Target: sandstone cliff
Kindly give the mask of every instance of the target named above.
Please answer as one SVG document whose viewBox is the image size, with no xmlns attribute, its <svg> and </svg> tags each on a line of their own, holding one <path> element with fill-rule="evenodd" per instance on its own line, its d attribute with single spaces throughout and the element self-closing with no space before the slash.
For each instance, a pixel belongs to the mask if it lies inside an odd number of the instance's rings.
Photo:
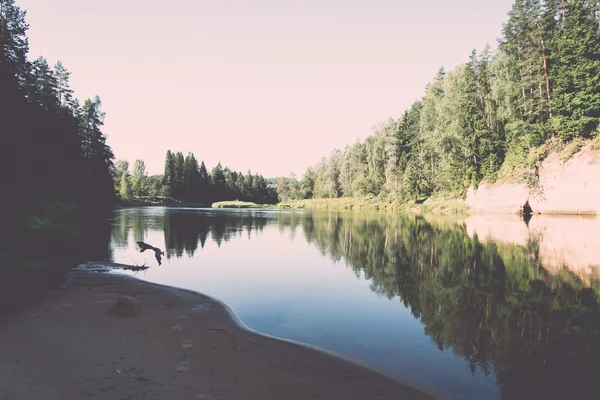
<svg viewBox="0 0 600 400">
<path fill-rule="evenodd" d="M 530 186 L 523 184 L 499 183 L 492 184 L 482 183 L 477 190 L 470 188 L 465 201 L 475 212 L 479 211 L 495 213 L 519 213 L 530 208 L 532 213 L 555 214 L 600 214 L 600 150 L 592 150 L 589 144 L 582 150 L 566 161 L 561 160 L 560 154 L 552 153 L 543 161 L 538 169 L 539 182 L 534 186 Z"/>
</svg>

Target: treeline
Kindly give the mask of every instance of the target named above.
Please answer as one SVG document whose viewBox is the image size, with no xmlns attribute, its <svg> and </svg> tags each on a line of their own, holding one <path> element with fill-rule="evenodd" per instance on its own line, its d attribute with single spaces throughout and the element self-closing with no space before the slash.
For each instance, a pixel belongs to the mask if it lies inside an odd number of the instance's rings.
<svg viewBox="0 0 600 400">
<path fill-rule="evenodd" d="M 28 257 L 41 256 L 38 244 L 24 252 L 22 246 L 31 236 L 32 231 L 37 230 L 37 234 L 45 228 L 51 229 L 80 223 L 85 216 L 94 215 L 99 208 L 111 204 L 114 198 L 112 178 L 113 158 L 112 150 L 106 143 L 102 128 L 104 118 L 99 97 L 88 99 L 81 105 L 69 87 L 70 72 L 58 61 L 52 69 L 42 56 L 31 63 L 27 58 L 28 50 L 27 25 L 24 11 L 14 4 L 14 0 L 0 0 L 0 177 L 3 187 L 0 203 L 4 212 L 0 253 L 0 264 L 16 264 L 15 260 L 21 252 Z"/>
<path fill-rule="evenodd" d="M 300 181 L 294 176 L 279 178 L 277 186 L 281 200 L 312 198 L 332 198 L 344 196 L 378 196 L 385 200 L 403 202 L 442 193 L 461 195 L 471 185 L 477 186 L 482 180 L 493 181 L 499 178 L 534 183 L 537 164 L 545 155 L 544 144 L 553 143 L 555 147 L 570 141 L 596 137 L 599 133 L 600 109 L 600 8 L 598 1 L 582 0 L 517 0 L 509 14 L 497 52 L 493 55 L 488 46 L 479 54 L 473 51 L 468 62 L 449 72 L 442 68 L 427 87 L 425 96 L 414 104 L 397 120 L 390 120 L 380 126 L 365 140 L 338 150 L 308 169 Z"/>
<path fill-rule="evenodd" d="M 199 163 L 194 154 L 189 152 L 185 158 L 182 152 L 172 152 L 168 150 L 166 154 L 164 175 L 147 176 L 145 164 L 142 160 L 136 160 L 131 175 L 129 171 L 129 162 L 120 159 L 116 162 L 114 183 L 117 191 L 122 199 L 130 199 L 136 196 L 165 196 L 187 201 L 205 203 L 227 200 L 237 200 L 250 201 L 263 204 L 272 204 L 277 203 L 278 199 L 274 183 L 267 180 L 260 174 L 253 174 L 249 170 L 245 175 L 241 172 L 234 171 L 218 163 L 209 173 L 203 160 Z"/>
</svg>

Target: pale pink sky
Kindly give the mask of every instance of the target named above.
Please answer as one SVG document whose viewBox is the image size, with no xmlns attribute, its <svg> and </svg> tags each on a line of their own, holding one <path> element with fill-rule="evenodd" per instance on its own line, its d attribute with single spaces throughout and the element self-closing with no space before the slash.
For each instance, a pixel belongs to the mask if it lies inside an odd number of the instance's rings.
<svg viewBox="0 0 600 400">
<path fill-rule="evenodd" d="M 268 177 L 287 175 L 293 170 L 298 176 L 323 156 L 370 134 L 372 125 L 397 117 L 424 93 L 424 88 L 443 64 L 448 70 L 467 60 L 473 47 L 480 51 L 487 42 L 494 47 L 513 0 L 432 0 L 428 1 L 384 0 L 209 0 L 16 0 L 17 5 L 28 11 L 30 59 L 44 55 L 52 65 L 59 59 L 72 73 L 72 87 L 80 99 L 97 95 L 101 96 L 106 114 L 105 132 L 117 158 L 145 160 L 150 174 L 162 173 L 166 150 L 191 151 L 211 169 L 218 161 L 235 170 L 259 172 Z"/>
</svg>

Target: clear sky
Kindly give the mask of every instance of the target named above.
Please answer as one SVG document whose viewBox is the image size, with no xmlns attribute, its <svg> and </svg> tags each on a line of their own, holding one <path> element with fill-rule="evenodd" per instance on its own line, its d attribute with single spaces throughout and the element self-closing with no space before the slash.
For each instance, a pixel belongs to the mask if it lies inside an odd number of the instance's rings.
<svg viewBox="0 0 600 400">
<path fill-rule="evenodd" d="M 391 117 L 396 119 L 417 99 L 423 96 L 425 87 L 442 65 L 448 69 L 466 61 L 472 49 L 480 50 L 489 42 L 494 48 L 513 0 L 427 0 L 209 0 L 16 0 L 17 5 L 28 11 L 30 59 L 44 55 L 53 66 L 58 59 L 72 72 L 71 85 L 80 99 L 100 95 L 106 113 L 105 132 L 116 156 L 133 162 L 138 157 L 145 161 L 151 174 L 162 172 L 166 150 L 191 151 L 211 169 L 217 162 L 236 170 L 258 172 L 267 177 L 287 175 L 292 171 L 299 175 L 323 156 L 369 135 L 373 126 Z"/>
</svg>

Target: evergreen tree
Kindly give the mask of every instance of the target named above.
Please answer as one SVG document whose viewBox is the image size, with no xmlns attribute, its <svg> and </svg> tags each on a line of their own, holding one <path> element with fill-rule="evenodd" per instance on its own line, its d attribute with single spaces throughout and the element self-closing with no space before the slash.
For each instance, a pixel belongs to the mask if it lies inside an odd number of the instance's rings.
<svg viewBox="0 0 600 400">
<path fill-rule="evenodd" d="M 11 232 L 9 240 L 0 242 L 0 253 L 14 256 L 15 265 L 19 265 L 19 257 L 27 261 L 40 252 L 23 251 L 22 244 L 27 243 L 33 233 L 25 222 L 27 216 L 34 215 L 51 219 L 63 213 L 60 218 L 77 220 L 82 229 L 114 201 L 113 155 L 101 130 L 104 115 L 100 110 L 100 98 L 86 101 L 83 107 L 74 106 L 72 110 L 61 107 L 61 99 L 68 87 L 62 80 L 60 86 L 56 75 L 42 56 L 32 63 L 27 60 L 28 47 L 26 13 L 16 6 L 14 0 L 0 0 L 0 132 L 0 177 L 8 194 L 0 200 L 5 209 L 12 210 L 2 223 L 1 233 Z M 35 232 L 36 240 L 46 242 L 46 235 L 52 235 L 53 248 L 59 248 L 69 233 L 39 229 Z M 48 204 L 61 204 L 47 216 Z"/>
<path fill-rule="evenodd" d="M 554 54 L 554 66 L 552 73 L 554 84 L 554 95 L 552 106 L 555 116 L 553 120 L 554 128 L 562 139 L 569 140 L 579 136 L 590 137 L 598 128 L 600 121 L 600 32 L 597 14 L 597 1 L 581 0 L 565 1 L 563 18 L 557 36 Z"/>
<path fill-rule="evenodd" d="M 163 178 L 163 182 L 164 192 L 165 196 L 173 196 L 173 188 L 175 184 L 176 176 L 174 157 L 173 153 L 169 150 L 167 150 L 165 161 L 164 171 Z"/>
<path fill-rule="evenodd" d="M 72 110 L 76 108 L 76 99 L 73 98 L 73 90 L 70 88 L 69 83 L 71 73 L 66 69 L 59 60 L 54 67 L 54 74 L 56 82 L 56 87 L 58 99 L 58 103 L 63 107 Z"/>
<path fill-rule="evenodd" d="M 101 111 L 101 100 L 97 95 L 93 100 L 87 99 L 82 108 L 80 119 L 80 131 L 83 153 L 86 160 L 84 169 L 84 173 L 86 185 L 85 193 L 90 204 L 110 204 L 114 198 L 114 189 L 112 173 L 114 169 L 112 149 L 106 143 L 106 138 L 100 129 L 104 122 L 105 113 Z"/>
<path fill-rule="evenodd" d="M 26 12 L 15 5 L 15 0 L 0 0 L 0 84 L 25 89 L 30 76 L 30 65 L 27 59 L 27 55 L 29 48 L 26 33 L 29 27 L 25 20 Z M 2 89 L 7 89 L 7 86 L 3 86 Z"/>
<path fill-rule="evenodd" d="M 35 61 L 33 63 L 33 84 L 32 91 L 30 95 L 30 101 L 40 108 L 50 109 L 54 110 L 58 108 L 59 102 L 57 81 L 55 76 L 44 57 L 40 57 Z"/>
<path fill-rule="evenodd" d="M 173 193 L 174 198 L 185 198 L 186 195 L 184 179 L 184 166 L 185 160 L 182 152 L 179 151 L 174 154 L 173 160 L 174 166 L 174 170 Z"/>
<path fill-rule="evenodd" d="M 199 182 L 198 191 L 199 198 L 204 200 L 208 199 L 210 188 L 211 183 L 209 174 L 204 162 L 202 161 L 199 168 L 198 179 Z"/>
<path fill-rule="evenodd" d="M 244 178 L 244 189 L 243 194 L 245 199 L 249 200 L 252 199 L 253 195 L 254 187 L 254 179 L 252 174 L 250 170 L 248 170 L 248 171 Z"/>
<path fill-rule="evenodd" d="M 212 193 L 212 198 L 215 200 L 221 199 L 224 197 L 226 189 L 226 183 L 223 168 L 219 161 L 216 166 L 212 169 L 210 179 L 211 177 Z"/>
</svg>

